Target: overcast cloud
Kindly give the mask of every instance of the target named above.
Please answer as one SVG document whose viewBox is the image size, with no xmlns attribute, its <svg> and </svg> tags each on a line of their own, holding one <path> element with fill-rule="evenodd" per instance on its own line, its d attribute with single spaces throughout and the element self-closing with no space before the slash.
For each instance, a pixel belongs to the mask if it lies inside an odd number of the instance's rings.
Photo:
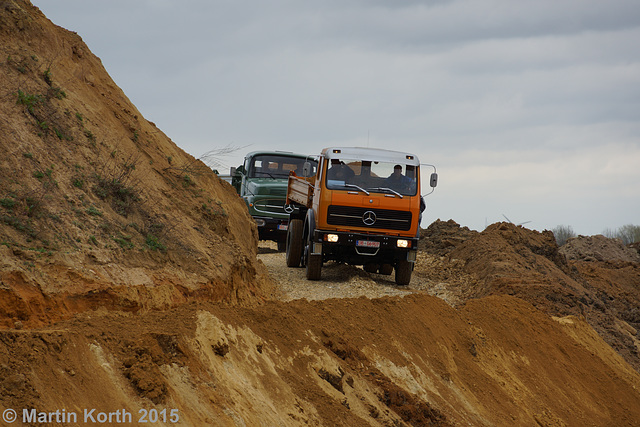
<svg viewBox="0 0 640 427">
<path fill-rule="evenodd" d="M 230 145 L 249 147 L 223 160 L 222 172 L 240 164 L 245 150 L 277 149 L 315 154 L 328 145 L 369 146 L 415 152 L 423 162 L 438 166 L 440 185 L 428 198 L 423 227 L 438 218 L 449 219 L 478 230 L 507 216 L 516 223 L 532 221 L 525 226 L 540 230 L 570 224 L 578 234 L 594 234 L 629 223 L 640 225 L 640 42 L 640 3 L 636 0 L 462 0 L 403 1 L 327 0 L 321 2 L 211 0 L 32 0 L 54 23 L 78 33 L 101 60 L 110 74 L 146 118 L 152 121 L 183 149 L 197 157 L 210 150 Z"/>
</svg>

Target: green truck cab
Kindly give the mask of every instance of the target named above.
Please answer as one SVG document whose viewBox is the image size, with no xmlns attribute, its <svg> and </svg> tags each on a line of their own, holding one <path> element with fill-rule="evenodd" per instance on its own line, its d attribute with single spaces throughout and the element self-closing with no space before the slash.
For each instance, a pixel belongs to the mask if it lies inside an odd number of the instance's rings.
<svg viewBox="0 0 640 427">
<path fill-rule="evenodd" d="M 311 176 L 315 174 L 317 169 L 317 161 L 315 157 L 290 152 L 272 151 L 254 151 L 246 155 L 243 166 L 231 170 L 231 182 L 238 193 L 244 200 L 248 208 L 250 214 L 254 219 L 258 227 L 259 239 L 277 242 L 278 250 L 284 250 L 286 246 L 286 238 L 290 214 L 295 208 L 286 205 L 288 178 L 291 171 L 295 172 L 297 176 Z"/>
</svg>

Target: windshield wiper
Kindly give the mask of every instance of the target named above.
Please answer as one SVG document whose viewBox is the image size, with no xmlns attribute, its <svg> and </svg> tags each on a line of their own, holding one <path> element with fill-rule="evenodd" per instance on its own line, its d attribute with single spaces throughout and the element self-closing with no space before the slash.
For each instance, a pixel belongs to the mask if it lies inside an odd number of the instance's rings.
<svg viewBox="0 0 640 427">
<path fill-rule="evenodd" d="M 402 199 L 403 197 L 403 195 L 396 191 L 390 188 L 384 187 L 377 187 L 375 188 L 370 188 L 370 190 L 377 191 L 388 191 L 396 195 L 400 198 Z"/>
<path fill-rule="evenodd" d="M 359 186 L 354 184 L 349 184 L 345 183 L 344 186 L 345 187 L 354 188 L 358 189 L 358 190 L 363 192 L 367 195 L 370 195 L 370 193 L 366 190 Z"/>
<path fill-rule="evenodd" d="M 254 173 L 257 175 L 257 174 L 261 174 L 266 175 L 272 179 L 276 179 L 271 173 L 262 171 L 258 171 Z"/>
</svg>

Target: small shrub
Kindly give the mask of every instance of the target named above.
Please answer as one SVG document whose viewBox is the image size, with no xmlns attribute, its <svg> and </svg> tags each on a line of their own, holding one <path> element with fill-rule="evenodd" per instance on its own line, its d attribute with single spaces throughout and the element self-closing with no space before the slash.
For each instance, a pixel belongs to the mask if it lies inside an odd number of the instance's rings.
<svg viewBox="0 0 640 427">
<path fill-rule="evenodd" d="M 627 224 L 615 230 L 609 229 L 604 230 L 602 234 L 606 237 L 611 238 L 617 238 L 621 240 L 626 246 L 633 243 L 640 242 L 640 226 L 635 225 L 631 224 Z"/>
<path fill-rule="evenodd" d="M 48 69 L 44 71 L 43 76 L 45 82 L 50 86 L 52 85 L 52 76 L 51 71 L 48 67 Z"/>
<path fill-rule="evenodd" d="M 132 236 L 126 236 L 120 235 L 117 237 L 112 237 L 113 241 L 117 243 L 121 248 L 126 249 L 132 249 L 134 248 L 134 244 L 130 241 L 131 237 Z"/>
<path fill-rule="evenodd" d="M 84 180 L 80 178 L 74 178 L 72 181 L 73 186 L 77 188 L 82 189 L 84 185 Z"/>
<path fill-rule="evenodd" d="M 40 95 L 35 94 L 35 95 L 28 94 L 22 91 L 23 90 L 18 90 L 18 95 L 17 93 L 18 99 L 16 103 L 21 104 L 26 106 L 29 113 L 33 115 L 35 112 L 35 106 L 44 101 L 44 97 Z"/>
<path fill-rule="evenodd" d="M 11 210 L 15 206 L 16 202 L 14 199 L 10 198 L 2 198 L 4 199 L 0 199 L 0 205 L 5 208 Z"/>
<path fill-rule="evenodd" d="M 558 246 L 562 246 L 566 243 L 569 238 L 576 237 L 576 234 L 571 226 L 559 225 L 552 230 Z"/>
<path fill-rule="evenodd" d="M 96 139 L 92 132 L 89 130 L 85 130 L 84 133 L 85 137 L 91 142 L 95 142 Z"/>
<path fill-rule="evenodd" d="M 156 251 L 164 251 L 166 250 L 166 246 L 160 242 L 158 238 L 152 234 L 148 234 L 146 237 L 145 243 L 147 247 L 151 250 Z"/>
<path fill-rule="evenodd" d="M 59 88 L 52 88 L 51 91 L 52 96 L 59 100 L 63 99 L 67 97 L 66 93 L 63 89 Z"/>
<path fill-rule="evenodd" d="M 195 184 L 195 183 L 189 175 L 185 174 L 183 177 L 182 183 L 183 187 L 187 188 L 187 187 L 196 185 Z"/>
<path fill-rule="evenodd" d="M 91 205 L 88 209 L 87 207 L 86 213 L 92 216 L 101 216 L 103 215 L 95 206 Z"/>
</svg>

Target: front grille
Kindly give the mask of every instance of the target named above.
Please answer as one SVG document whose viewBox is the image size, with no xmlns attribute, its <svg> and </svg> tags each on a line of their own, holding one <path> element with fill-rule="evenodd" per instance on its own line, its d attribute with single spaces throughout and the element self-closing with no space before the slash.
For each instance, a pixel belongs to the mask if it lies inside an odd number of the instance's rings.
<svg viewBox="0 0 640 427">
<path fill-rule="evenodd" d="M 285 214 L 284 205 L 284 199 L 261 199 L 261 200 L 254 202 L 254 206 L 255 210 L 264 213 L 270 213 Z"/>
<path fill-rule="evenodd" d="M 328 209 L 328 224 L 337 226 L 358 227 L 407 231 L 411 228 L 412 212 L 381 209 L 376 209 L 331 205 Z M 370 213 L 375 214 L 375 220 L 372 222 L 373 217 Z"/>
</svg>

